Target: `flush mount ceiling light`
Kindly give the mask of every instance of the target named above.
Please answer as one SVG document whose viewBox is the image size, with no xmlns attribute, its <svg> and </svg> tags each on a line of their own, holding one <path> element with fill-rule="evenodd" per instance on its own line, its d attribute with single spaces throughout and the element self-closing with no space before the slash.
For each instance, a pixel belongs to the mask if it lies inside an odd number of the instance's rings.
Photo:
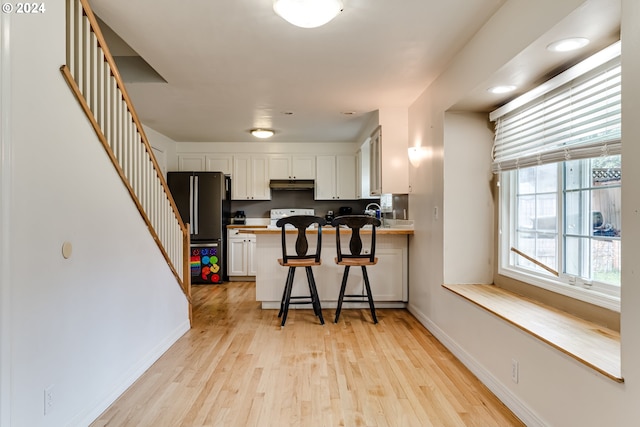
<svg viewBox="0 0 640 427">
<path fill-rule="evenodd" d="M 517 86 L 509 85 L 499 85 L 501 86 L 496 86 L 488 88 L 487 91 L 494 94 L 502 94 L 511 92 L 515 90 Z"/>
<path fill-rule="evenodd" d="M 258 138 L 263 138 L 261 139 L 269 138 L 273 136 L 275 132 L 273 130 L 269 129 L 261 129 L 257 128 L 259 129 L 252 129 L 250 132 L 252 135 Z"/>
<path fill-rule="evenodd" d="M 569 38 L 556 41 L 552 43 L 547 46 L 547 50 L 554 52 L 566 52 L 576 50 L 581 48 L 585 46 L 589 43 L 589 39 L 577 37 L 575 38 Z"/>
<path fill-rule="evenodd" d="M 277 14 L 290 23 L 296 26 L 304 28 L 313 28 L 321 26 L 329 22 L 342 11 L 343 5 L 341 0 L 274 0 L 273 5 L 273 9 Z"/>
</svg>

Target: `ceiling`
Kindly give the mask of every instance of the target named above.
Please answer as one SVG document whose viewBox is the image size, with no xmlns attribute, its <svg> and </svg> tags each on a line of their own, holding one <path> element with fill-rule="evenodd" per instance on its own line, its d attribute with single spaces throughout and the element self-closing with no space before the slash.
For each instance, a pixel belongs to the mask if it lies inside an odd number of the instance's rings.
<svg viewBox="0 0 640 427">
<path fill-rule="evenodd" d="M 344 0 L 344 11 L 326 26 L 312 29 L 294 27 L 272 12 L 272 0 L 193 0 L 186 2 L 167 0 L 89 0 L 94 11 L 113 31 L 103 29 L 113 55 L 118 57 L 119 67 L 139 117 L 144 124 L 178 142 L 249 142 L 257 140 L 248 133 L 251 128 L 264 127 L 275 129 L 276 134 L 271 140 L 281 142 L 354 142 L 364 128 L 372 112 L 380 108 L 409 106 L 506 0 Z M 487 93 L 485 89 L 498 82 L 518 85 L 520 92 L 619 38 L 620 0 L 587 0 L 585 4 L 507 64 L 480 87 L 470 93 L 452 108 L 459 110 L 489 111 L 506 100 Z M 578 35 L 592 38 L 589 47 L 573 54 L 549 54 L 544 46 L 559 38 Z"/>
</svg>

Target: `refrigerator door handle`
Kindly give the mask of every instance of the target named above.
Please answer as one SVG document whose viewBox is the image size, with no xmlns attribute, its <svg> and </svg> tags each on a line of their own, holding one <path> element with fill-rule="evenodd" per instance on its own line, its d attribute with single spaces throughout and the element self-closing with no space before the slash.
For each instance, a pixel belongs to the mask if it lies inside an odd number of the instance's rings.
<svg viewBox="0 0 640 427">
<path fill-rule="evenodd" d="M 191 234 L 195 234 L 194 227 L 194 213 L 193 208 L 194 200 L 194 177 L 190 175 L 189 180 L 189 217 L 191 224 Z"/>
<path fill-rule="evenodd" d="M 195 179 L 195 184 L 194 205 L 194 214 L 195 234 L 199 234 L 199 214 L 198 216 L 199 208 L 199 178 L 196 174 Z"/>
</svg>

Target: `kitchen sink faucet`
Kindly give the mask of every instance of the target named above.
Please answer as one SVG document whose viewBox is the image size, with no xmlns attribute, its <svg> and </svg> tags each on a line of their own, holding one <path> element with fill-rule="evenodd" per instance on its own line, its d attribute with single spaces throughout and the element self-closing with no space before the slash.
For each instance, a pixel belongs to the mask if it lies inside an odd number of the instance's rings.
<svg viewBox="0 0 640 427">
<path fill-rule="evenodd" d="M 365 207 L 364 214 L 369 216 L 376 217 L 381 220 L 382 224 L 383 227 L 384 225 L 384 221 L 382 217 L 382 214 L 380 205 L 376 203 L 370 203 Z M 378 209 L 369 209 L 373 206 L 377 208 Z"/>
</svg>

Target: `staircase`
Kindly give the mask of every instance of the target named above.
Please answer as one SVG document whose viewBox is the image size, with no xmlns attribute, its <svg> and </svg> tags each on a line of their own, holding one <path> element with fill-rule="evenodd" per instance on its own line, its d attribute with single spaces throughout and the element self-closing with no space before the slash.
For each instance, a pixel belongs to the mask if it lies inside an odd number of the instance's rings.
<svg viewBox="0 0 640 427">
<path fill-rule="evenodd" d="M 191 302 L 189 260 L 189 234 L 187 226 L 183 223 L 138 117 L 110 52 L 87 0 L 67 0 L 67 49 L 66 64 L 61 67 L 61 72 L 85 113 L 149 230 L 189 302 L 189 311 L 191 319 Z"/>
</svg>

